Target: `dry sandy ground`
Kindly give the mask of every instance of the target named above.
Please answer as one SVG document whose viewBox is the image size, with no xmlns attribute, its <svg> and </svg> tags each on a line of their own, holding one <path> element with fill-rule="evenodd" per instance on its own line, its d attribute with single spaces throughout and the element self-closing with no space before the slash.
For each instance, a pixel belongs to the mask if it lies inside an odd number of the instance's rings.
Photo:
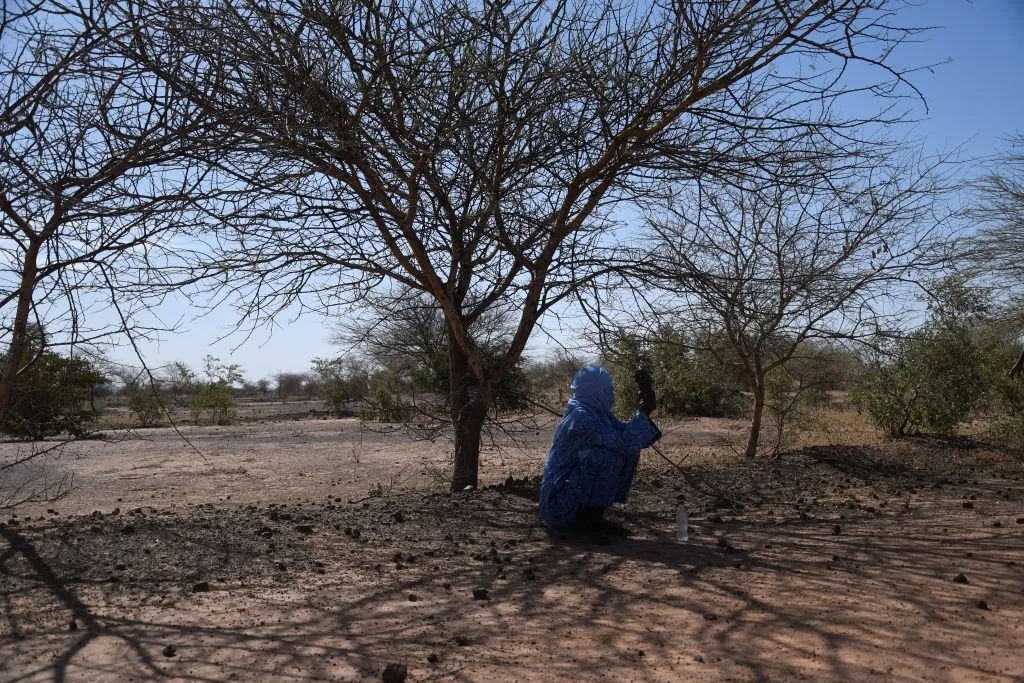
<svg viewBox="0 0 1024 683">
<path fill-rule="evenodd" d="M 379 680 L 389 662 L 405 664 L 409 680 L 577 680 L 696 681 L 737 680 L 1024 681 L 1024 470 L 1019 459 L 973 441 L 911 441 L 882 445 L 808 448 L 769 462 L 702 458 L 700 445 L 737 435 L 739 425 L 723 421 L 688 421 L 666 438 L 669 454 L 688 454 L 683 473 L 645 459 L 632 501 L 615 515 L 636 533 L 607 545 L 547 532 L 535 516 L 535 479 L 450 496 L 435 473 L 447 467 L 447 444 L 411 442 L 403 435 L 370 433 L 351 420 L 304 421 L 190 429 L 186 434 L 206 458 L 196 455 L 170 430 L 142 430 L 129 440 L 75 444 L 47 471 L 74 470 L 77 489 L 58 504 L 22 506 L 0 520 L 0 681 L 187 680 Z M 552 428 L 540 424 L 521 449 L 509 444 L 485 458 L 485 483 L 537 472 Z M 691 509 L 694 533 L 685 545 L 675 541 L 673 514 L 680 495 Z M 0 457 L 13 458 L 16 445 L 0 446 Z"/>
</svg>

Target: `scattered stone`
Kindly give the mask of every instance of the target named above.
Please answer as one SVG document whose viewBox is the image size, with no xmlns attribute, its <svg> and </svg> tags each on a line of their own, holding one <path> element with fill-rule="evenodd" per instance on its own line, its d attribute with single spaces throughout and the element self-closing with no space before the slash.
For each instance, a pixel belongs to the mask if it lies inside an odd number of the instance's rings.
<svg viewBox="0 0 1024 683">
<path fill-rule="evenodd" d="M 176 652 L 176 647 L 173 645 L 167 645 L 162 651 L 163 656 L 170 658 L 175 656 Z"/>
<path fill-rule="evenodd" d="M 978 600 L 976 604 L 977 607 L 984 610 L 988 610 L 989 608 L 986 601 L 982 599 L 983 600 Z"/>
<path fill-rule="evenodd" d="M 1002 524 L 1000 520 L 997 520 L 992 523 L 992 527 L 997 528 L 1001 528 Z"/>
<path fill-rule="evenodd" d="M 311 534 L 313 531 L 313 525 L 309 524 L 299 524 L 294 527 L 300 533 L 307 534 Z"/>
<path fill-rule="evenodd" d="M 404 664 L 390 663 L 383 669 L 382 678 L 383 683 L 405 683 L 407 676 L 407 668 Z"/>
<path fill-rule="evenodd" d="M 704 656 L 700 654 L 693 656 L 693 661 L 700 663 L 704 663 L 705 661 Z"/>
<path fill-rule="evenodd" d="M 400 510 L 394 513 L 393 517 L 396 523 L 401 523 L 405 521 L 405 517 L 403 512 Z"/>
<path fill-rule="evenodd" d="M 127 565 L 123 563 L 117 563 L 114 568 L 118 571 L 124 571 L 127 569 Z"/>
<path fill-rule="evenodd" d="M 210 588 L 208 581 L 201 581 L 192 586 L 192 593 L 209 592 Z"/>
<path fill-rule="evenodd" d="M 960 584 L 965 584 L 969 583 L 968 578 L 962 573 L 958 573 L 953 579 L 954 582 Z"/>
<path fill-rule="evenodd" d="M 481 587 L 477 587 L 472 589 L 472 593 L 474 600 L 489 600 L 489 593 L 488 589 Z"/>
<path fill-rule="evenodd" d="M 443 586 L 444 590 L 449 591 L 451 590 L 451 584 L 447 582 L 443 584 Z"/>
<path fill-rule="evenodd" d="M 841 560 L 841 557 L 837 555 L 833 555 L 832 560 L 833 562 L 837 562 Z"/>
<path fill-rule="evenodd" d="M 834 524 L 832 531 L 832 535 L 840 535 L 842 532 L 842 528 L 840 525 L 836 524 L 835 526 Z"/>
<path fill-rule="evenodd" d="M 409 602 L 415 602 L 419 600 L 418 596 L 416 594 L 410 593 L 407 597 Z"/>
<path fill-rule="evenodd" d="M 707 621 L 713 621 L 718 619 L 717 615 L 715 615 L 710 613 L 706 613 L 704 614 L 703 615 L 703 619 Z"/>
<path fill-rule="evenodd" d="M 463 647 L 470 645 L 472 641 L 466 634 L 455 634 L 454 639 L 457 645 Z"/>
<path fill-rule="evenodd" d="M 1024 524 L 1024 517 L 1019 517 L 1016 519 L 1016 523 L 1019 524 Z"/>
<path fill-rule="evenodd" d="M 974 507 L 974 503 L 970 501 L 964 501 L 961 506 L 965 509 L 973 509 Z"/>
<path fill-rule="evenodd" d="M 439 656 L 435 653 L 430 653 L 427 658 L 427 661 L 432 664 L 436 664 L 439 660 Z"/>
</svg>

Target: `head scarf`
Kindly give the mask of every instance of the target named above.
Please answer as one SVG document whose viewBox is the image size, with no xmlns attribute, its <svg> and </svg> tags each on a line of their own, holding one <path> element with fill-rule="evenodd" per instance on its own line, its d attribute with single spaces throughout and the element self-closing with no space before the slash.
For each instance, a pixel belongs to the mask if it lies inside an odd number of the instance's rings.
<svg viewBox="0 0 1024 683">
<path fill-rule="evenodd" d="M 571 388 L 573 395 L 573 399 L 600 413 L 610 413 L 614 402 L 614 391 L 612 377 L 603 367 L 588 365 L 579 370 L 572 381 Z"/>
</svg>

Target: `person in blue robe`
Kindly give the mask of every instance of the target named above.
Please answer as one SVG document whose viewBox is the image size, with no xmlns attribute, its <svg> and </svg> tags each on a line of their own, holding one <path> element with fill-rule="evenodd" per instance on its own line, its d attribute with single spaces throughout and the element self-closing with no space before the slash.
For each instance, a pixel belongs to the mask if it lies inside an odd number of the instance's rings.
<svg viewBox="0 0 1024 683">
<path fill-rule="evenodd" d="M 649 374 L 642 370 L 637 373 L 641 408 L 629 422 L 620 421 L 613 413 L 614 391 L 612 377 L 603 367 L 587 366 L 578 371 L 571 385 L 572 396 L 556 432 L 546 460 L 541 485 L 539 508 L 540 516 L 554 529 L 601 527 L 605 511 L 616 502 L 625 503 L 634 478 L 642 449 L 651 445 L 660 438 L 661 432 L 649 417 L 655 405 Z"/>
</svg>

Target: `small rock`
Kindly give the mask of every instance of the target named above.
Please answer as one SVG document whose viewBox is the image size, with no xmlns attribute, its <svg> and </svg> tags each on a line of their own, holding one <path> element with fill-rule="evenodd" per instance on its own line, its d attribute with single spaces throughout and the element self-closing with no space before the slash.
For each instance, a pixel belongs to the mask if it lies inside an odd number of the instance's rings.
<svg viewBox="0 0 1024 683">
<path fill-rule="evenodd" d="M 118 571 L 123 571 L 127 569 L 127 565 L 123 563 L 117 563 L 114 568 Z"/>
<path fill-rule="evenodd" d="M 170 658 L 175 656 L 176 652 L 176 647 L 172 645 L 167 645 L 162 651 L 163 656 Z"/>
<path fill-rule="evenodd" d="M 953 579 L 954 582 L 960 584 L 965 584 L 969 583 L 968 578 L 962 573 L 958 573 Z"/>
<path fill-rule="evenodd" d="M 404 664 L 390 663 L 383 669 L 382 678 L 383 683 L 404 683 L 407 677 L 407 668 Z"/>
<path fill-rule="evenodd" d="M 78 630 L 79 626 L 76 620 L 72 619 L 69 624 L 69 631 L 73 632 Z"/>
<path fill-rule="evenodd" d="M 992 527 L 997 528 L 1001 528 L 1002 524 L 1000 520 L 997 520 L 992 523 Z"/>
<path fill-rule="evenodd" d="M 419 599 L 417 595 L 412 593 L 409 593 L 407 597 L 409 602 L 415 602 Z"/>
<path fill-rule="evenodd" d="M 466 634 L 455 634 L 454 639 L 457 645 L 464 647 L 470 645 L 472 641 Z"/>
<path fill-rule="evenodd" d="M 833 526 L 832 533 L 834 535 L 840 535 L 842 532 L 842 527 L 837 524 Z"/>
<path fill-rule="evenodd" d="M 705 661 L 704 657 L 700 654 L 693 656 L 693 661 L 700 663 L 704 663 Z"/>
<path fill-rule="evenodd" d="M 961 506 L 965 509 L 973 509 L 974 507 L 974 503 L 970 501 L 964 501 Z"/>
<path fill-rule="evenodd" d="M 427 658 L 427 661 L 432 664 L 436 664 L 439 660 L 439 656 L 435 653 L 430 653 Z"/>
<path fill-rule="evenodd" d="M 983 600 L 978 600 L 976 604 L 977 607 L 984 610 L 988 610 L 989 608 L 986 601 L 982 599 Z"/>
<path fill-rule="evenodd" d="M 393 516 L 394 520 L 398 523 L 401 523 L 405 521 L 405 517 L 403 512 L 400 510 L 395 512 Z"/>
<path fill-rule="evenodd" d="M 195 584 L 192 588 L 192 592 L 196 593 L 203 592 L 209 592 L 210 588 L 208 581 L 202 581 Z"/>
<path fill-rule="evenodd" d="M 309 524 L 299 524 L 294 527 L 300 533 L 307 534 L 311 534 L 313 531 L 313 525 Z"/>
<path fill-rule="evenodd" d="M 1024 524 L 1024 517 L 1020 517 L 1016 518 L 1016 523 L 1019 524 Z"/>
<path fill-rule="evenodd" d="M 121 530 L 123 534 L 127 535 L 131 535 L 135 532 L 135 528 L 134 526 L 129 524 L 129 525 L 124 526 Z"/>
<path fill-rule="evenodd" d="M 472 593 L 474 600 L 489 600 L 489 593 L 488 589 L 481 587 L 473 588 Z"/>
<path fill-rule="evenodd" d="M 717 546 L 723 548 L 728 548 L 729 544 L 727 537 L 723 536 L 719 536 L 716 540 Z"/>
</svg>

